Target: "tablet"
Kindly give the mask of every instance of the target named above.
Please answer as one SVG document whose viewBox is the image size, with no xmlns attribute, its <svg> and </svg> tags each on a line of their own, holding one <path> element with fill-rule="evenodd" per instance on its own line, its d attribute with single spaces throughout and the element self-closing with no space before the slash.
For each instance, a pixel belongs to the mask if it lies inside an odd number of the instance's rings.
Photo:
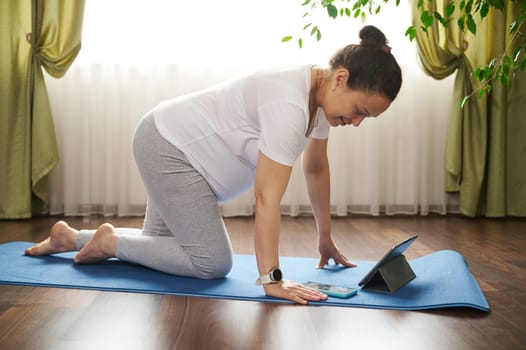
<svg viewBox="0 0 526 350">
<path fill-rule="evenodd" d="M 359 283 L 359 286 L 362 286 L 368 283 L 369 281 L 374 275 L 379 267 L 389 262 L 399 256 L 412 244 L 417 237 L 417 235 L 415 235 L 397 244 L 390 249 L 367 274 Z"/>
</svg>

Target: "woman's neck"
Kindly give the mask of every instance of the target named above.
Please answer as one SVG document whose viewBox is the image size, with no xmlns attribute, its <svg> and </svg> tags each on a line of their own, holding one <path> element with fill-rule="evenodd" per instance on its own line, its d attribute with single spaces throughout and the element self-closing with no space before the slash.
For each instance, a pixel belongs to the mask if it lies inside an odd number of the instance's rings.
<svg viewBox="0 0 526 350">
<path fill-rule="evenodd" d="M 315 66 L 311 70 L 311 84 L 310 91 L 314 93 L 315 100 L 313 102 L 316 109 L 321 106 L 321 102 L 323 94 L 328 78 L 329 74 L 329 70 Z M 311 104 L 311 100 L 309 102 L 309 107 Z"/>
<path fill-rule="evenodd" d="M 307 130 L 304 136 L 308 137 L 312 131 L 315 125 L 314 121 L 316 117 L 318 108 L 321 107 L 321 102 L 328 75 L 328 70 L 314 66 L 311 69 L 311 84 L 310 88 L 308 101 L 309 113 L 309 120 Z"/>
</svg>

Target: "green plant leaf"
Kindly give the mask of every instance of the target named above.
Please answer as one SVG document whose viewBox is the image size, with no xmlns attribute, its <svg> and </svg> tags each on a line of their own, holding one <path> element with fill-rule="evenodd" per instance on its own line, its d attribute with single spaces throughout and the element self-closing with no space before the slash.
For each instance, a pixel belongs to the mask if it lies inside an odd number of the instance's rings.
<svg viewBox="0 0 526 350">
<path fill-rule="evenodd" d="M 361 11 L 362 10 L 358 9 L 356 10 L 355 11 L 353 17 L 356 18 L 360 15 Z"/>
<path fill-rule="evenodd" d="M 511 34 L 512 33 L 516 31 L 518 27 L 517 22 L 518 21 L 514 21 L 510 24 L 508 32 Z"/>
<path fill-rule="evenodd" d="M 405 33 L 405 36 L 408 36 L 410 40 L 411 41 L 415 39 L 416 35 L 416 28 L 413 26 L 409 26 L 411 27 L 408 27 Z"/>
<path fill-rule="evenodd" d="M 461 17 L 460 17 L 457 22 L 458 25 L 460 30 L 463 32 L 465 31 L 465 16 Z"/>
<path fill-rule="evenodd" d="M 513 62 L 517 62 L 518 61 L 521 54 L 521 47 L 516 47 L 518 48 L 515 48 L 513 56 L 514 56 L 513 61 Z"/>
<path fill-rule="evenodd" d="M 303 42 L 302 38 L 299 38 L 298 41 L 298 45 L 300 49 L 303 47 Z"/>
<path fill-rule="evenodd" d="M 445 14 L 447 18 L 451 16 L 454 13 L 455 9 L 455 4 L 456 3 L 452 2 L 448 4 L 446 8 Z"/>
<path fill-rule="evenodd" d="M 430 11 L 424 10 L 426 11 L 423 11 L 420 18 L 422 23 L 425 28 L 429 27 L 433 24 L 434 18 L 429 12 Z"/>
<path fill-rule="evenodd" d="M 463 109 L 469 98 L 469 96 L 464 96 L 460 104 L 460 108 Z"/>
<path fill-rule="evenodd" d="M 480 15 L 481 19 L 485 18 L 489 12 L 489 10 L 490 6 L 489 6 L 488 2 L 483 2 L 480 8 Z"/>
<path fill-rule="evenodd" d="M 493 69 L 495 67 L 496 63 L 497 62 L 495 58 L 493 58 L 490 62 L 488 66 L 489 69 Z"/>
<path fill-rule="evenodd" d="M 327 7 L 327 12 L 330 18 L 336 18 L 338 15 L 338 10 L 334 5 L 330 4 L 328 4 Z"/>
<path fill-rule="evenodd" d="M 435 11 L 434 14 L 433 14 L 436 19 L 445 27 L 447 27 L 447 22 L 440 13 Z"/>
<path fill-rule="evenodd" d="M 510 71 L 510 65 L 505 64 L 501 67 L 503 67 L 502 71 L 503 73 L 503 75 L 509 75 Z"/>
<path fill-rule="evenodd" d="M 504 10 L 506 1 L 504 0 L 491 0 L 490 2 L 493 7 L 499 10 Z"/>
<path fill-rule="evenodd" d="M 471 33 L 476 34 L 476 24 L 471 14 L 470 13 L 467 17 L 467 25 L 468 29 Z"/>
<path fill-rule="evenodd" d="M 478 67 L 475 71 L 475 75 L 476 77 L 479 81 L 483 81 L 485 77 L 485 69 L 479 68 Z"/>
<path fill-rule="evenodd" d="M 505 75 L 502 75 L 501 78 L 501 83 L 506 87 L 510 86 L 509 85 L 509 76 Z"/>
<path fill-rule="evenodd" d="M 500 76 L 499 74 L 495 74 L 492 79 L 491 82 L 494 83 L 498 80 Z"/>
<path fill-rule="evenodd" d="M 282 42 L 287 42 L 289 41 L 294 37 L 290 36 L 286 36 L 282 38 L 281 41 Z"/>
<path fill-rule="evenodd" d="M 465 11 L 467 15 L 471 14 L 472 10 L 473 0 L 468 0 L 467 4 L 466 2 Z"/>
</svg>

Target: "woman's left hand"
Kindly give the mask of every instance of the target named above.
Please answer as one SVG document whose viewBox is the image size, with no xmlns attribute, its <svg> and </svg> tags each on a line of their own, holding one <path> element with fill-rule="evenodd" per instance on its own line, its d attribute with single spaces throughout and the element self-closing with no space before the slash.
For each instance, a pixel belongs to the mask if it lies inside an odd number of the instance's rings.
<svg viewBox="0 0 526 350">
<path fill-rule="evenodd" d="M 346 267 L 356 267 L 357 265 L 351 262 L 346 256 L 342 254 L 331 239 L 328 239 L 320 243 L 319 250 L 321 257 L 318 264 L 317 268 L 321 269 L 326 265 L 327 265 L 330 259 L 333 259 L 336 264 L 340 264 Z"/>
</svg>

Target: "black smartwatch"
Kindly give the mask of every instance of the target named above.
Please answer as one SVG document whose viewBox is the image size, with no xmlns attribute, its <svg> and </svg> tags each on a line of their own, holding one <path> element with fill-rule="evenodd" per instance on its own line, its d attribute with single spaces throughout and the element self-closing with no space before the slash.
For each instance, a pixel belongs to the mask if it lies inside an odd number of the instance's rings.
<svg viewBox="0 0 526 350">
<path fill-rule="evenodd" d="M 280 269 L 278 268 L 274 268 L 270 270 L 268 274 L 260 276 L 256 281 L 256 285 L 261 285 L 273 283 L 276 283 L 282 280 L 282 273 Z"/>
</svg>

